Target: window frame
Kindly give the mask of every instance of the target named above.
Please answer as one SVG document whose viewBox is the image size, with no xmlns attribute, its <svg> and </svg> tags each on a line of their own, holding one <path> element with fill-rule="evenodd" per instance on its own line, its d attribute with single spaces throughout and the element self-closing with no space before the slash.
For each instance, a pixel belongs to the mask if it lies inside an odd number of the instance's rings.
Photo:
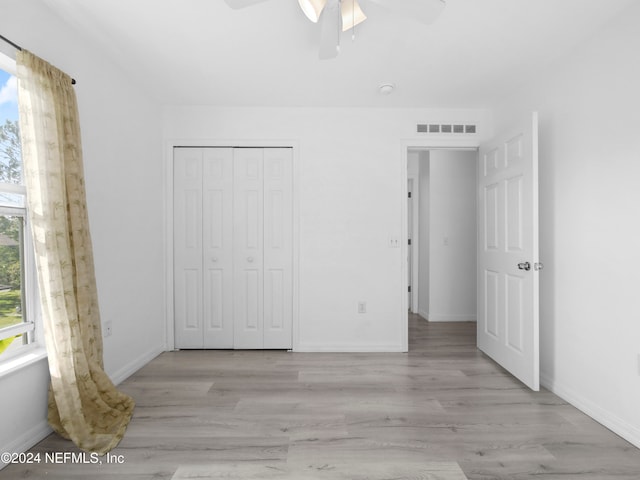
<svg viewBox="0 0 640 480">
<path fill-rule="evenodd" d="M 45 357 L 41 310 L 39 299 L 37 272 L 31 227 L 29 222 L 26 187 L 24 183 L 18 184 L 0 182 L 0 192 L 4 193 L 24 195 L 24 207 L 12 206 L 0 206 L 0 215 L 6 215 L 23 217 L 24 223 L 22 253 L 21 258 L 23 273 L 21 289 L 23 317 L 26 321 L 0 329 L 0 340 L 20 334 L 27 334 L 27 343 L 0 354 L 0 376 L 7 371 L 14 371 L 16 364 L 20 366 L 20 356 L 29 361 Z M 0 50 L 0 69 L 14 76 L 18 73 L 14 59 Z"/>
</svg>

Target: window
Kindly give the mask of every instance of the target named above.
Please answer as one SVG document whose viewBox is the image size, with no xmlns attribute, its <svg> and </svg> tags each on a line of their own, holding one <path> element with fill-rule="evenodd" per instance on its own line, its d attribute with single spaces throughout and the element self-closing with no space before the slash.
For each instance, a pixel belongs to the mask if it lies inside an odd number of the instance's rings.
<svg viewBox="0 0 640 480">
<path fill-rule="evenodd" d="M 33 258 L 26 219 L 26 191 L 23 181 L 20 137 L 18 121 L 17 82 L 15 75 L 15 62 L 0 53 L 0 361 L 23 349 L 24 346 L 34 342 L 36 330 L 31 302 L 30 287 L 34 277 Z"/>
</svg>

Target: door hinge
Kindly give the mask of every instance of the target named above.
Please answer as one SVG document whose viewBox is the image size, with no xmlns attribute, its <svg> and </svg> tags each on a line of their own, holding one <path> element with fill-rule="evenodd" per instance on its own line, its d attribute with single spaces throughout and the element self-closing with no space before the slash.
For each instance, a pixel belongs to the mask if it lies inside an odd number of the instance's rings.
<svg viewBox="0 0 640 480">
<path fill-rule="evenodd" d="M 408 286 L 408 292 L 411 293 L 411 286 Z"/>
<path fill-rule="evenodd" d="M 409 191 L 408 194 L 408 198 L 412 198 L 412 192 Z"/>
<path fill-rule="evenodd" d="M 408 245 L 412 245 L 412 240 L 410 239 L 408 239 Z"/>
</svg>

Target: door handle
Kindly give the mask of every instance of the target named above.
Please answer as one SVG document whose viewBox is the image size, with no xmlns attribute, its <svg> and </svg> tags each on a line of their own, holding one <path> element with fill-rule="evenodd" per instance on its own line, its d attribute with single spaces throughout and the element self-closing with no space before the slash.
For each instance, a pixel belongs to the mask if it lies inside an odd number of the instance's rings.
<svg viewBox="0 0 640 480">
<path fill-rule="evenodd" d="M 250 256 L 251 257 L 247 257 L 247 261 L 250 263 L 253 263 L 254 262 L 254 258 Z"/>
<path fill-rule="evenodd" d="M 531 265 L 530 262 L 522 262 L 517 264 L 518 268 L 518 269 L 528 271 L 531 269 Z"/>
</svg>

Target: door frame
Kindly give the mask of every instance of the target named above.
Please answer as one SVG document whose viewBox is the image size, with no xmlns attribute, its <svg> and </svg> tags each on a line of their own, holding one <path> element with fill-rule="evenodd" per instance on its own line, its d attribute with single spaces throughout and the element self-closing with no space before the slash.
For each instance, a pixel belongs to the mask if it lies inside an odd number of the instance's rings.
<svg viewBox="0 0 640 480">
<path fill-rule="evenodd" d="M 408 256 L 408 268 L 410 275 L 407 276 L 411 290 L 408 295 L 409 299 L 408 311 L 411 313 L 417 313 L 418 297 L 418 256 L 415 248 L 419 241 L 419 234 L 418 230 L 419 220 L 418 214 L 419 198 L 418 177 L 412 175 L 408 175 L 407 180 L 407 188 L 409 192 L 409 183 L 411 186 L 411 199 L 407 203 L 411 203 L 411 212 L 407 211 L 408 216 L 407 235 L 411 230 L 411 248 L 407 245 L 408 251 L 412 252 Z M 411 215 L 409 218 L 409 212 Z"/>
<path fill-rule="evenodd" d="M 408 173 L 408 151 L 410 148 L 427 150 L 432 149 L 450 149 L 454 150 L 467 149 L 479 149 L 482 138 L 479 135 L 478 138 L 473 138 L 457 139 L 447 138 L 401 139 L 401 254 L 400 258 L 401 268 L 401 292 L 400 333 L 400 337 L 402 340 L 402 351 L 407 352 L 409 343 L 408 334 L 408 312 L 409 308 L 407 295 L 408 285 L 408 268 L 406 259 L 408 255 L 408 207 L 407 202 L 408 190 L 407 179 L 409 178 Z"/>
<path fill-rule="evenodd" d="M 293 288 L 292 305 L 293 309 L 292 328 L 292 351 L 298 350 L 299 342 L 299 237 L 300 230 L 299 199 L 300 155 L 299 141 L 290 139 L 272 140 L 233 139 L 190 139 L 173 138 L 164 140 L 164 184 L 163 207 L 165 214 L 164 222 L 165 258 L 165 283 L 164 287 L 165 299 L 165 351 L 175 350 L 174 288 L 174 268 L 173 255 L 174 247 L 173 236 L 174 232 L 173 215 L 174 148 L 179 147 L 194 147 L 261 148 L 292 148 L 293 162 L 293 199 Z"/>
</svg>

